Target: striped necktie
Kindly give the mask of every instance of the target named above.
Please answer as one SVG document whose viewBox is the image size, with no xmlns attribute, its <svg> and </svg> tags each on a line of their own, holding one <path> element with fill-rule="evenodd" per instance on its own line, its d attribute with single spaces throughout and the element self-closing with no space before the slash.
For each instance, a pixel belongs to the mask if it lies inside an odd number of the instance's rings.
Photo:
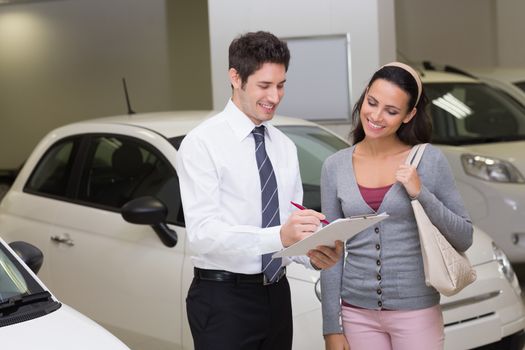
<svg viewBox="0 0 525 350">
<path fill-rule="evenodd" d="M 264 135 L 265 131 L 265 126 L 258 126 L 252 131 L 255 141 L 255 152 L 261 184 L 262 228 L 276 226 L 280 225 L 278 192 L 276 178 L 271 162 L 266 152 Z M 262 270 L 268 283 L 274 283 L 277 279 L 282 266 L 282 258 L 271 259 L 272 253 L 262 254 Z"/>
</svg>

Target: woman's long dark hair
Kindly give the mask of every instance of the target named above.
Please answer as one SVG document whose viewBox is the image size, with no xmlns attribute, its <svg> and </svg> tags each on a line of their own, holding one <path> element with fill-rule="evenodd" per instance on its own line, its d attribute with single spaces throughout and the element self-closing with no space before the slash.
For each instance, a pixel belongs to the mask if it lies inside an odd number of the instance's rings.
<svg viewBox="0 0 525 350">
<path fill-rule="evenodd" d="M 376 79 L 382 79 L 391 82 L 406 92 L 409 96 L 409 102 L 408 111 L 415 107 L 417 110 L 416 115 L 407 123 L 402 123 L 396 133 L 402 142 L 409 145 L 413 145 L 430 142 L 432 133 L 432 122 L 430 117 L 426 112 L 426 107 L 428 103 L 428 99 L 423 88 L 419 100 L 416 105 L 418 93 L 418 87 L 414 77 L 406 70 L 400 67 L 394 66 L 384 66 L 375 72 L 356 104 L 354 105 L 352 113 L 352 124 L 354 127 L 350 134 L 353 145 L 364 139 L 365 134 L 360 117 L 360 112 L 368 89 Z"/>
</svg>

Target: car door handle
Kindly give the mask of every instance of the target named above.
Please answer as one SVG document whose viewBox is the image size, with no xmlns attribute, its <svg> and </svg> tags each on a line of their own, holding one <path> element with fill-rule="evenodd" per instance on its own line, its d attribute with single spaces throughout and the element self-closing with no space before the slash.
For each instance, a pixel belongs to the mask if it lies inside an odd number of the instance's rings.
<svg viewBox="0 0 525 350">
<path fill-rule="evenodd" d="M 65 233 L 66 234 L 51 236 L 51 239 L 53 242 L 66 244 L 66 245 L 70 246 L 74 246 L 74 243 L 69 234 Z"/>
</svg>

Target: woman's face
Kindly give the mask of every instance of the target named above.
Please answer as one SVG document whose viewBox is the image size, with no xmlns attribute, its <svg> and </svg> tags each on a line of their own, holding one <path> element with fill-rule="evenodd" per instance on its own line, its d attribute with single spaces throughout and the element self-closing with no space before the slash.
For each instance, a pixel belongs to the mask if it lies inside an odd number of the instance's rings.
<svg viewBox="0 0 525 350">
<path fill-rule="evenodd" d="M 406 92 L 396 85 L 384 79 L 376 79 L 366 92 L 360 112 L 360 117 L 366 137 L 376 138 L 391 137 L 396 135 L 396 132 L 402 123 L 408 123 L 416 113 L 415 107 L 410 111 L 408 111 L 409 96 Z"/>
</svg>

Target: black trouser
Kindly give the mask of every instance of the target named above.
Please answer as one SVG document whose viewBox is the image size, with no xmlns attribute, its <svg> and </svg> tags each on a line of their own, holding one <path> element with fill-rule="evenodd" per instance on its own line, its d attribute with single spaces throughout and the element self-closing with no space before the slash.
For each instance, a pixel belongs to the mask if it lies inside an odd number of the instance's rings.
<svg viewBox="0 0 525 350">
<path fill-rule="evenodd" d="M 265 286 L 257 283 L 248 283 L 241 281 L 211 281 L 194 278 L 189 290 L 186 301 L 188 318 L 194 342 L 195 350 L 289 350 L 292 346 L 293 325 L 292 320 L 290 290 L 288 280 L 284 277 L 280 281 L 274 284 Z"/>
</svg>

